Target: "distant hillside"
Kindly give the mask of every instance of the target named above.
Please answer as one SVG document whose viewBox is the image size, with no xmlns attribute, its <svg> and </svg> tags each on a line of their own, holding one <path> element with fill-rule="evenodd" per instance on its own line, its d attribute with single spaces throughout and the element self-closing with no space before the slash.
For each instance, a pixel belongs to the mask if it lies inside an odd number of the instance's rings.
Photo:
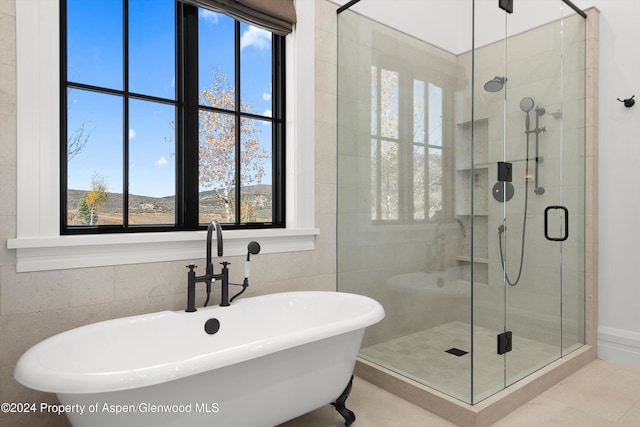
<svg viewBox="0 0 640 427">
<path fill-rule="evenodd" d="M 130 195 L 129 203 L 130 213 L 135 214 L 169 214 L 175 212 L 175 196 L 159 197 L 154 197 L 135 195 Z M 254 208 L 259 218 L 270 218 L 272 206 L 272 185 L 261 185 L 247 186 L 242 188 L 243 199 Z M 216 191 L 207 191 L 200 194 L 201 214 L 222 215 L 224 211 L 224 204 L 216 195 Z M 109 198 L 106 205 L 101 211 L 105 213 L 122 213 L 123 202 L 121 193 L 109 193 Z M 68 210 L 71 212 L 76 210 L 87 191 L 81 190 L 68 190 L 67 195 Z"/>
</svg>

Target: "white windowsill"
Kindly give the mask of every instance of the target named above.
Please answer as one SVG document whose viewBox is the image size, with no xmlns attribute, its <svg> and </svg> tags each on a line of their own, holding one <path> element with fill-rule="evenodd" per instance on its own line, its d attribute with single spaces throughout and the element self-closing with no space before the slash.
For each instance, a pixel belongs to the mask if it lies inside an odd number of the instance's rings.
<svg viewBox="0 0 640 427">
<path fill-rule="evenodd" d="M 23 272 L 117 265 L 184 260 L 195 260 L 204 258 L 206 250 L 206 231 L 188 232 L 139 233 L 104 235 L 82 235 L 53 237 L 8 239 L 7 248 L 17 250 L 17 272 Z M 247 244 L 254 239 L 261 244 L 261 254 L 313 250 L 315 236 L 319 234 L 319 229 L 233 230 L 223 232 L 224 256 L 238 256 L 247 254 Z"/>
</svg>

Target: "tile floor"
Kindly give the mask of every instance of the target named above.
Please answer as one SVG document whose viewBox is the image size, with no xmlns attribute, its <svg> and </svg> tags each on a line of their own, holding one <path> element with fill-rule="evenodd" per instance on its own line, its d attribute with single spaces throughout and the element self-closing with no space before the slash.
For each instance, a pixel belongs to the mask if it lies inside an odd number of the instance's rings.
<svg viewBox="0 0 640 427">
<path fill-rule="evenodd" d="M 640 370 L 598 359 L 533 399 L 495 424 L 496 427 L 602 427 L 613 426 L 636 427 L 640 426 Z M 357 377 L 346 405 L 355 412 L 357 419 L 352 427 L 438 427 L 453 426 L 455 425 Z M 283 424 L 278 427 L 341 427 L 345 424 L 341 417 L 330 405 L 317 410 Z"/>
<path fill-rule="evenodd" d="M 360 349 L 361 357 L 390 369 L 465 402 L 470 402 L 471 353 L 458 356 L 446 353 L 451 347 L 469 351 L 470 345 L 470 325 L 464 322 L 455 321 Z M 498 331 L 476 326 L 474 332 L 476 353 L 475 366 L 482 368 L 474 370 L 474 380 L 475 400 L 479 401 L 500 391 L 504 386 L 505 358 L 496 353 L 496 337 Z M 513 349 L 507 357 L 506 371 L 508 383 L 513 383 L 560 357 L 558 347 L 513 335 Z"/>
</svg>

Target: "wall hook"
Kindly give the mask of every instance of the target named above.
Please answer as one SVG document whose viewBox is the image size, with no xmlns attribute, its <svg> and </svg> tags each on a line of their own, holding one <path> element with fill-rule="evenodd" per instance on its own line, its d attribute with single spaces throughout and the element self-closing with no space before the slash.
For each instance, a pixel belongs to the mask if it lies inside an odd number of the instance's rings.
<svg viewBox="0 0 640 427">
<path fill-rule="evenodd" d="M 633 106 L 635 104 L 635 100 L 633 99 L 635 95 L 631 96 L 633 97 L 627 99 L 621 100 L 618 97 L 617 100 L 624 103 L 625 107 L 629 108 Z"/>
</svg>

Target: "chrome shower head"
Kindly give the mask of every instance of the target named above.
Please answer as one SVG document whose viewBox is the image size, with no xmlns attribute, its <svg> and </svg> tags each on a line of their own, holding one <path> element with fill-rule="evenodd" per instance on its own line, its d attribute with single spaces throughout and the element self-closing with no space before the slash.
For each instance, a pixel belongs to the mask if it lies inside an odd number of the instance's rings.
<svg viewBox="0 0 640 427">
<path fill-rule="evenodd" d="M 533 99 L 529 97 L 526 97 L 521 100 L 520 105 L 521 110 L 528 113 L 529 112 L 534 108 L 535 103 Z"/>
<path fill-rule="evenodd" d="M 503 89 L 504 85 L 506 81 L 506 77 L 501 77 L 497 76 L 492 79 L 488 81 L 484 84 L 484 89 L 488 92 L 497 92 Z"/>
</svg>

